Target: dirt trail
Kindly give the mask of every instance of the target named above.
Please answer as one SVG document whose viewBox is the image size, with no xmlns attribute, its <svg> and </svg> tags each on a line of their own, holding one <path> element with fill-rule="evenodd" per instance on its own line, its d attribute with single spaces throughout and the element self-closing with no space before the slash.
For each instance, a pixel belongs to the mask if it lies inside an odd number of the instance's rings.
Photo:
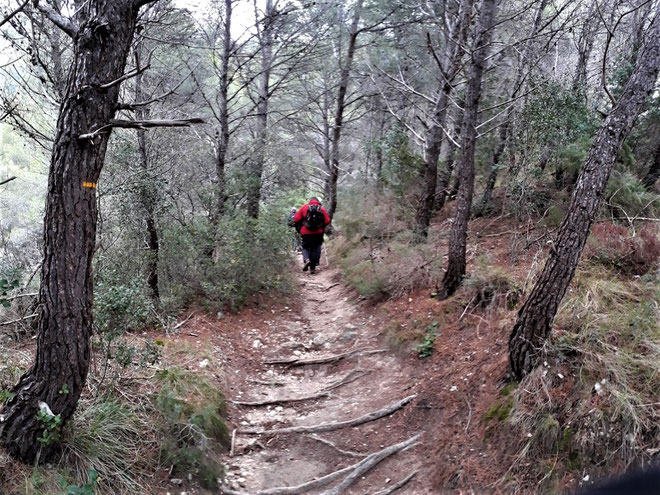
<svg viewBox="0 0 660 495">
<path fill-rule="evenodd" d="M 228 494 L 293 493 L 361 494 L 392 493 L 426 494 L 430 485 L 421 471 L 396 491 L 396 484 L 421 468 L 424 454 L 414 435 L 422 432 L 408 430 L 406 419 L 418 401 L 411 390 L 415 385 L 404 371 L 398 357 L 381 346 L 374 321 L 363 313 L 348 290 L 342 285 L 337 271 L 328 269 L 314 275 L 300 272 L 298 292 L 304 302 L 298 311 L 288 307 L 271 310 L 274 318 L 266 320 L 256 328 L 241 332 L 242 346 L 251 351 L 249 356 L 235 358 L 230 366 L 234 368 L 229 377 L 233 396 L 229 396 L 231 421 L 234 427 L 231 453 L 224 460 L 228 470 L 224 491 Z M 307 489 L 275 489 L 303 485 L 343 469 L 321 486 L 307 485 Z M 363 423 L 355 426 L 327 425 L 358 419 Z M 331 362 L 309 363 L 305 361 L 337 355 Z M 272 430 L 300 426 L 292 432 L 267 433 Z M 267 364 L 274 360 L 282 364 Z"/>
</svg>

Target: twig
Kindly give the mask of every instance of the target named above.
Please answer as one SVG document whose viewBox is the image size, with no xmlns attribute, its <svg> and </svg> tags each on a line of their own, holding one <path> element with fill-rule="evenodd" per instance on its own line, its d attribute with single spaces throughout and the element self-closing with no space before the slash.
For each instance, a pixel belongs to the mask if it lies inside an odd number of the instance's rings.
<svg viewBox="0 0 660 495">
<path fill-rule="evenodd" d="M 233 429 L 231 437 L 231 443 L 229 456 L 232 457 L 234 456 L 235 443 L 236 431 L 238 430 L 234 429 Z"/>
<path fill-rule="evenodd" d="M 176 331 L 176 330 L 182 326 L 191 319 L 194 313 L 195 312 L 191 312 L 187 318 L 179 323 L 173 327 L 172 332 Z"/>
<path fill-rule="evenodd" d="M 337 286 L 342 285 L 339 283 L 335 283 L 325 288 L 324 291 L 326 291 L 326 292 Z"/>
<path fill-rule="evenodd" d="M 11 13 L 7 14 L 5 18 L 0 21 L 0 27 L 2 27 L 6 22 L 10 21 L 13 17 L 19 13 L 26 7 L 30 0 L 25 0 L 22 4 L 13 11 Z"/>
<path fill-rule="evenodd" d="M 5 322 L 0 322 L 0 326 L 7 326 L 16 323 L 33 318 L 38 316 L 38 314 L 37 313 L 17 319 Z"/>
<path fill-rule="evenodd" d="M 332 431 L 343 428 L 356 426 L 382 418 L 391 414 L 400 409 L 415 398 L 416 393 L 384 408 L 370 413 L 354 419 L 337 422 L 325 423 L 309 426 L 296 426 L 272 429 L 273 430 L 264 430 L 250 429 L 240 430 L 239 433 L 250 434 L 273 434 L 296 433 L 315 433 L 328 431 Z"/>
<path fill-rule="evenodd" d="M 8 183 L 16 179 L 17 177 L 15 176 L 13 176 L 9 178 L 4 180 L 0 181 L 0 185 L 3 185 Z"/>
<path fill-rule="evenodd" d="M 297 366 L 319 364 L 325 364 L 339 361 L 353 356 L 357 354 L 362 355 L 381 353 L 386 352 L 386 349 L 379 349 L 377 350 L 355 350 L 336 355 L 326 356 L 321 357 L 304 359 L 296 358 L 277 358 L 273 360 L 265 361 L 264 364 L 275 365 L 282 365 Z"/>
<path fill-rule="evenodd" d="M 358 463 L 353 471 L 337 486 L 323 493 L 323 495 L 341 495 L 349 487 L 354 483 L 364 474 L 373 468 L 385 459 L 397 453 L 413 446 L 417 441 L 420 435 L 418 434 L 409 439 L 386 448 L 376 453 L 370 455 L 366 458 Z"/>
<path fill-rule="evenodd" d="M 388 488 L 375 493 L 374 495 L 388 495 L 401 488 L 404 486 L 416 476 L 417 472 L 418 471 L 414 471 L 405 478 L 404 479 L 389 487 Z"/>
<path fill-rule="evenodd" d="M 364 457 L 364 454 L 347 450 L 342 449 L 340 448 L 332 442 L 328 440 L 313 434 L 309 437 L 331 447 L 340 453 L 347 456 L 356 457 Z"/>
</svg>

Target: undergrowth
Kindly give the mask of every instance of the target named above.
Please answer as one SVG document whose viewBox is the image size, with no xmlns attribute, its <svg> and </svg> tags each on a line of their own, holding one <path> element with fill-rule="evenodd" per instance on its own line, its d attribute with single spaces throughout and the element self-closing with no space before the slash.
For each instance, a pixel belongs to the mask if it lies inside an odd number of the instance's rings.
<svg viewBox="0 0 660 495">
<path fill-rule="evenodd" d="M 437 285 L 442 277 L 442 254 L 434 243 L 418 243 L 411 230 L 412 220 L 409 207 L 387 193 L 374 191 L 362 192 L 360 195 L 350 195 L 345 199 L 346 205 L 336 216 L 335 225 L 342 235 L 332 242 L 333 252 L 340 265 L 346 282 L 364 298 L 373 301 L 382 300 L 391 297 L 400 297 L 420 289 Z"/>
<path fill-rule="evenodd" d="M 660 410 L 657 406 L 657 392 L 660 388 L 660 318 L 658 281 L 653 274 L 634 280 L 621 279 L 607 269 L 593 265 L 579 270 L 572 287 L 563 302 L 555 324 L 555 330 L 544 350 L 546 356 L 542 366 L 525 378 L 514 394 L 514 405 L 510 420 L 525 440 L 521 456 L 534 461 L 546 459 L 553 469 L 545 470 L 543 462 L 537 462 L 543 482 L 543 491 L 552 491 L 563 473 L 571 472 L 582 477 L 586 472 L 593 477 L 612 474 L 632 465 L 646 464 L 655 456 L 660 442 Z"/>
</svg>

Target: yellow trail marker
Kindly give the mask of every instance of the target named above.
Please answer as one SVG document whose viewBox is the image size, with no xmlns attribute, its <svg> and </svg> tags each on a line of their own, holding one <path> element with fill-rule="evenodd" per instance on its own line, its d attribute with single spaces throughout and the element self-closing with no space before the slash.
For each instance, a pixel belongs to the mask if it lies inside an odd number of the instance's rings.
<svg viewBox="0 0 660 495">
<path fill-rule="evenodd" d="M 96 189 L 97 188 L 97 184 L 93 182 L 83 182 L 82 185 L 83 187 L 88 188 L 92 188 Z"/>
</svg>

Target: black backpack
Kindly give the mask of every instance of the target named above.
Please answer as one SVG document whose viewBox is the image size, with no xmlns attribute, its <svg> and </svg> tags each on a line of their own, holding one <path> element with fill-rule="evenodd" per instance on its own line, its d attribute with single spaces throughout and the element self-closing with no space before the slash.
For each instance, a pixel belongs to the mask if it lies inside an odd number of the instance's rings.
<svg viewBox="0 0 660 495">
<path fill-rule="evenodd" d="M 309 230 L 319 230 L 325 226 L 325 217 L 322 210 L 320 205 L 309 205 L 307 213 L 303 223 Z"/>
</svg>

